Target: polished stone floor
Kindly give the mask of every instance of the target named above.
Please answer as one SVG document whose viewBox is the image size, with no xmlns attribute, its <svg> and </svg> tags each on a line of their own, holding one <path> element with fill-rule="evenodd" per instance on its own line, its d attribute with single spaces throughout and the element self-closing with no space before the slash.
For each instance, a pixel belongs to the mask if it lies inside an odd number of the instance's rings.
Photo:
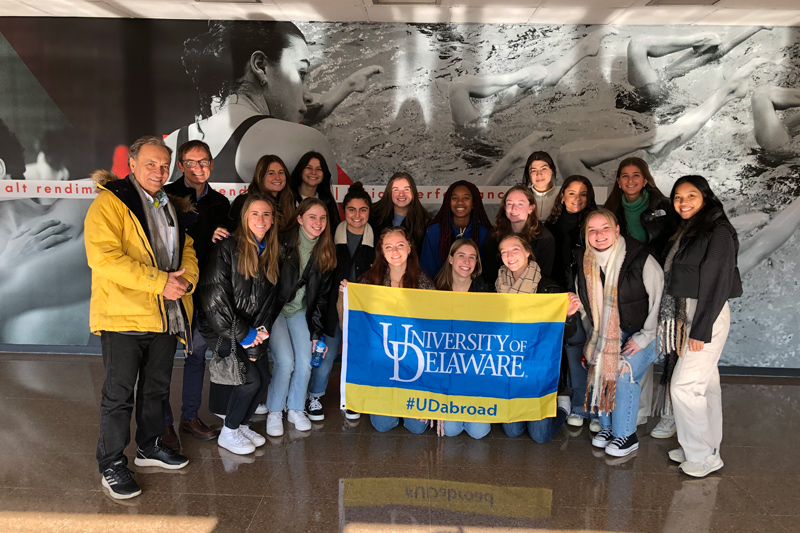
<svg viewBox="0 0 800 533">
<path fill-rule="evenodd" d="M 725 429 L 722 453 L 725 469 L 700 481 L 681 475 L 665 454 L 677 441 L 655 441 L 640 427 L 640 450 L 628 460 L 616 463 L 593 450 L 587 426 L 580 431 L 562 429 L 553 442 L 539 446 L 527 437 L 508 439 L 498 427 L 480 442 L 466 436 L 439 438 L 432 433 L 415 437 L 399 427 L 386 434 L 375 433 L 366 417 L 354 425 L 344 419 L 336 408 L 337 385 L 335 375 L 325 402 L 326 420 L 303 433 L 290 429 L 282 438 L 272 439 L 253 456 L 237 457 L 211 443 L 182 436 L 183 451 L 192 461 L 186 469 L 172 472 L 132 467 L 144 493 L 123 503 L 111 499 L 102 488 L 94 457 L 100 392 L 104 376 L 100 357 L 67 355 L 4 355 L 0 358 L 0 532 L 14 531 L 279 532 L 384 532 L 524 532 L 799 532 L 800 524 L 800 380 L 781 378 L 723 378 Z M 172 405 L 179 412 L 182 362 L 175 360 Z M 219 427 L 220 421 L 204 410 L 203 418 Z M 253 428 L 264 434 L 263 418 Z"/>
</svg>

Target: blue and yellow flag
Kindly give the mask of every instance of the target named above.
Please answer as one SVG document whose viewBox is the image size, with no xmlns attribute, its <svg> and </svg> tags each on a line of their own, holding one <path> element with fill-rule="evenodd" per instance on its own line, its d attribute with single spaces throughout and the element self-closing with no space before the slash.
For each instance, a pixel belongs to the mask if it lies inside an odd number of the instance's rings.
<svg viewBox="0 0 800 533">
<path fill-rule="evenodd" d="M 350 283 L 345 290 L 345 304 L 341 393 L 341 406 L 358 412 L 403 417 L 480 422 L 530 421 L 555 416 L 562 343 L 568 299 L 566 294 L 539 295 L 468 293 L 394 288 Z"/>
</svg>

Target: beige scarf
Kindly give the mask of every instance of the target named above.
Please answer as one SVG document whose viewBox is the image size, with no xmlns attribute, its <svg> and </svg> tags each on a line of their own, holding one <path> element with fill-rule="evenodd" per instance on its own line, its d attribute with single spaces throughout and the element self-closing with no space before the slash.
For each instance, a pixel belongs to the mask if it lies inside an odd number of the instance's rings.
<svg viewBox="0 0 800 533">
<path fill-rule="evenodd" d="M 499 293 L 516 293 L 533 294 L 537 292 L 538 285 L 542 277 L 540 266 L 534 261 L 530 261 L 528 266 L 519 278 L 515 280 L 512 272 L 504 264 L 499 270 L 496 282 L 496 291 Z"/>
</svg>

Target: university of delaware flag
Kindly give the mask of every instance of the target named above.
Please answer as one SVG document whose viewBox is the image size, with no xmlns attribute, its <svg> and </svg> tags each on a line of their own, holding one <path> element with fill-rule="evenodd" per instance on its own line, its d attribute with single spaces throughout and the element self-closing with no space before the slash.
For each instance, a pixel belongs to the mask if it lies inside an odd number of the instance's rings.
<svg viewBox="0 0 800 533">
<path fill-rule="evenodd" d="M 541 295 L 470 293 L 405 289 L 349 283 L 344 294 L 344 325 L 341 400 L 342 407 L 358 412 L 403 417 L 480 422 L 534 421 L 555 415 L 562 342 L 568 299 L 566 294 Z"/>
</svg>

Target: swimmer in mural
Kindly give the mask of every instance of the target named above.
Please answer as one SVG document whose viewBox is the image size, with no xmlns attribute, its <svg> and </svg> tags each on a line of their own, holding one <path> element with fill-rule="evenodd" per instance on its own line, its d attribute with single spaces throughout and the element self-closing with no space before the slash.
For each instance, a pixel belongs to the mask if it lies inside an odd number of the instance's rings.
<svg viewBox="0 0 800 533">
<path fill-rule="evenodd" d="M 277 153 L 291 169 L 308 150 L 320 152 L 334 169 L 336 160 L 329 143 L 321 133 L 300 123 L 307 118 L 314 123 L 322 120 L 351 93 L 365 90 L 370 77 L 381 72 L 381 67 L 373 66 L 360 69 L 339 86 L 324 95 L 311 94 L 308 87 L 308 78 L 311 65 L 309 50 L 303 33 L 291 22 L 269 21 L 211 21 L 208 32 L 187 40 L 184 46 L 183 62 L 197 89 L 200 101 L 200 109 L 197 122 L 173 132 L 165 141 L 173 149 L 188 140 L 202 140 L 210 146 L 214 157 L 216 181 L 247 182 L 252 176 L 258 159 L 266 153 Z M 178 173 L 173 162 L 172 180 L 176 179 Z"/>
<path fill-rule="evenodd" d="M 669 95 L 668 81 L 685 75 L 689 72 L 719 59 L 762 29 L 762 27 L 748 27 L 733 35 L 722 37 L 713 33 L 699 33 L 687 35 L 651 36 L 633 37 L 629 43 L 627 53 L 628 80 L 644 103 L 655 105 L 664 103 Z M 671 62 L 661 71 L 657 71 L 651 63 L 650 58 L 661 58 L 681 51 L 686 51 Z"/>
<path fill-rule="evenodd" d="M 614 29 L 604 26 L 587 35 L 567 53 L 549 65 L 545 66 L 535 64 L 510 73 L 483 75 L 464 75 L 452 81 L 449 90 L 449 101 L 452 120 L 457 129 L 473 133 L 480 132 L 486 128 L 486 121 L 489 115 L 510 107 L 536 87 L 553 87 L 571 70 L 585 58 L 597 56 L 602 41 L 606 36 L 618 33 Z M 488 112 L 482 112 L 473 100 L 486 98 L 495 95 L 500 95 L 500 101 Z"/>
<path fill-rule="evenodd" d="M 754 93 L 751 100 L 754 124 L 754 132 L 757 143 L 765 150 L 769 152 L 779 152 L 785 150 L 794 136 L 800 133 L 800 114 L 795 114 L 782 120 L 777 112 L 800 107 L 800 89 L 785 88 L 773 86 L 758 88 Z"/>
</svg>

